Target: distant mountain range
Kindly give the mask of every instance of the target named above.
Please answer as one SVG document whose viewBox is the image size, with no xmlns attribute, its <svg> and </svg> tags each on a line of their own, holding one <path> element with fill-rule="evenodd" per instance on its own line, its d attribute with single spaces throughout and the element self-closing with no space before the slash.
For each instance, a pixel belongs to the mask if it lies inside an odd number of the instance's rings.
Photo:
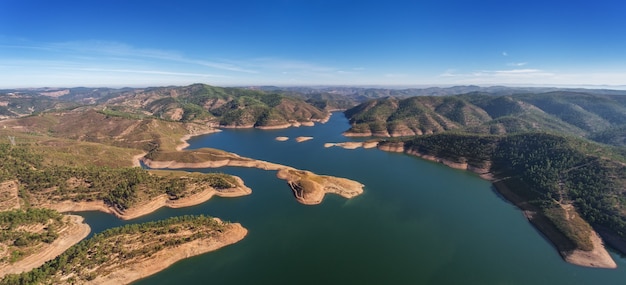
<svg viewBox="0 0 626 285">
<path fill-rule="evenodd" d="M 346 115 L 353 126 L 345 134 L 353 136 L 378 136 L 387 137 L 408 136 L 437 133 L 453 130 L 470 133 L 489 134 L 501 134 L 534 131 L 546 131 L 586 137 L 605 143 L 624 145 L 624 125 L 626 121 L 626 96 L 616 95 L 603 95 L 566 91 L 554 91 L 544 93 L 495 96 L 487 93 L 471 93 L 462 95 L 438 97 L 432 96 L 423 96 L 401 99 L 393 97 L 382 98 L 368 101 L 346 111 Z"/>
<path fill-rule="evenodd" d="M 165 119 L 180 120 L 190 120 L 205 119 L 224 126 L 276 125 L 294 122 L 324 119 L 325 111 L 345 110 L 372 99 L 392 97 L 401 99 L 418 96 L 444 96 L 474 93 L 495 96 L 502 96 L 522 94 L 535 94 L 553 92 L 571 92 L 595 95 L 626 95 L 625 90 L 593 89 L 566 89 L 550 87 L 516 87 L 494 86 L 489 87 L 469 86 L 439 87 L 396 89 L 392 88 L 340 87 L 281 87 L 269 86 L 234 88 L 223 88 L 200 84 L 180 87 L 175 86 L 143 88 L 90 88 L 86 87 L 9 89 L 0 90 L 0 119 L 18 117 L 53 109 L 64 109 L 80 105 L 112 104 L 119 107 L 132 107 L 145 114 L 154 115 Z"/>
</svg>

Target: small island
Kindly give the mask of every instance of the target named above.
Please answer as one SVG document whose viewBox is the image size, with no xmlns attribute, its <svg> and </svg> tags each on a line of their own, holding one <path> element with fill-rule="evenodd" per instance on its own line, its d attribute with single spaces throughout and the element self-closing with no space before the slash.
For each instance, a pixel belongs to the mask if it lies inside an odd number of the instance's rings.
<svg viewBox="0 0 626 285">
<path fill-rule="evenodd" d="M 338 146 L 336 147 L 341 147 L 345 149 L 349 149 L 366 148 L 364 149 L 374 148 L 378 146 L 378 141 L 367 141 L 365 142 L 351 142 L 331 143 L 325 143 L 324 146 L 326 148 L 333 147 Z"/>
<path fill-rule="evenodd" d="M 314 137 L 305 136 L 301 136 L 296 138 L 295 137 L 295 141 L 299 143 L 302 142 L 309 141 L 307 140 L 312 140 L 313 138 Z"/>
<path fill-rule="evenodd" d="M 286 180 L 293 191 L 298 202 L 307 205 L 313 205 L 321 203 L 326 193 L 331 193 L 339 195 L 345 198 L 352 198 L 363 193 L 363 185 L 355 181 L 343 178 L 328 176 L 323 176 L 317 175 L 309 171 L 304 171 L 291 168 L 281 168 L 277 174 L 278 178 Z"/>
</svg>

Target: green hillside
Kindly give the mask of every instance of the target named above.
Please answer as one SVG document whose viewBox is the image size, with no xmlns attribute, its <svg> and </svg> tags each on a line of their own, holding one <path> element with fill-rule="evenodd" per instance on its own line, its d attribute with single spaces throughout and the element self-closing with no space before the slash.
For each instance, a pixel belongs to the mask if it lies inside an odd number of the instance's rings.
<svg viewBox="0 0 626 285">
<path fill-rule="evenodd" d="M 605 131 L 618 130 L 626 121 L 626 102 L 621 95 L 596 95 L 589 93 L 581 93 L 556 91 L 539 94 L 523 94 L 503 96 L 497 96 L 484 93 L 475 93 L 453 96 L 435 97 L 429 96 L 398 99 L 390 97 L 368 101 L 346 111 L 346 115 L 350 121 L 352 128 L 345 133 L 352 135 L 394 136 L 406 136 L 436 133 L 452 130 L 469 133 L 502 134 L 532 131 L 543 131 L 589 137 L 603 142 L 624 144 L 619 138 L 610 139 Z"/>
<path fill-rule="evenodd" d="M 205 122 L 213 125 L 227 127 L 263 127 L 276 126 L 323 120 L 329 113 L 312 105 L 299 98 L 273 93 L 267 93 L 263 91 L 240 88 L 223 88 L 200 84 L 195 84 L 190 86 L 151 88 L 143 90 L 137 90 L 111 99 L 106 102 L 106 106 L 115 106 L 128 112 L 134 109 L 162 119 L 185 122 Z"/>
</svg>

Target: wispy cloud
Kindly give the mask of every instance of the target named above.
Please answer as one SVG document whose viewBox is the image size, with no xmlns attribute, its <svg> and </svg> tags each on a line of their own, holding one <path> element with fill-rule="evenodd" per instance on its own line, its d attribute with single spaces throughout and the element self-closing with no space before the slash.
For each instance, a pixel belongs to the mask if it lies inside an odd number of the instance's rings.
<svg viewBox="0 0 626 285">
<path fill-rule="evenodd" d="M 328 66 L 306 61 L 273 57 L 261 57 L 263 58 L 258 58 L 247 61 L 250 66 L 265 69 L 272 69 L 285 70 L 298 71 L 321 72 L 333 72 L 339 69 L 334 67 Z"/>
<path fill-rule="evenodd" d="M 508 65 L 506 66 L 510 66 L 519 67 L 524 66 L 528 64 L 527 62 L 511 62 L 506 64 Z"/>
<path fill-rule="evenodd" d="M 509 69 L 507 70 L 482 70 L 465 73 L 457 73 L 450 70 L 446 71 L 439 75 L 440 78 L 447 78 L 447 80 L 453 80 L 457 83 L 493 84 L 508 83 L 531 83 L 539 81 L 544 81 L 547 79 L 554 79 L 557 74 L 538 69 Z"/>
<path fill-rule="evenodd" d="M 150 75 L 162 75 L 185 76 L 202 77 L 221 78 L 228 78 L 228 76 L 203 73 L 174 72 L 154 70 L 146 70 L 124 69 L 117 69 L 95 68 L 79 68 L 75 70 L 94 72 L 98 72 L 121 73 L 128 73 Z"/>
<path fill-rule="evenodd" d="M 275 74 L 290 75 L 292 78 L 297 77 L 304 82 L 324 78 L 335 81 L 334 80 L 342 78 L 345 76 L 355 75 L 360 71 L 347 68 L 348 69 L 331 66 L 309 61 L 276 57 L 261 57 L 234 63 L 249 69 L 258 70 L 261 75 L 265 76 Z"/>
<path fill-rule="evenodd" d="M 402 73 L 388 73 L 383 75 L 385 76 L 383 77 L 392 78 L 407 78 L 411 75 L 403 73 Z"/>
<path fill-rule="evenodd" d="M 191 80 L 206 82 L 206 78 L 214 78 L 208 82 L 215 84 L 229 84 L 246 82 L 252 84 L 263 82 L 302 84 L 341 83 L 352 82 L 366 69 L 362 67 L 339 67 L 313 61 L 269 56 L 252 58 L 198 58 L 190 57 L 178 51 L 135 47 L 124 43 L 92 40 L 93 41 L 74 41 L 58 43 L 21 43 L 11 46 L 0 46 L 0 51 L 10 49 L 12 53 L 20 56 L 0 55 L 0 69 L 10 65 L 18 68 L 14 70 L 14 77 L 21 77 L 23 81 L 31 82 L 28 76 L 36 70 L 39 75 L 37 82 L 45 79 L 45 73 L 50 74 L 50 78 L 63 75 L 67 78 L 75 77 L 77 82 L 82 77 L 84 82 L 90 81 L 101 82 L 98 78 L 119 82 L 128 82 L 140 78 L 146 82 L 152 76 L 155 85 L 166 80 L 180 82 Z M 26 50 L 35 50 L 32 54 Z"/>
<path fill-rule="evenodd" d="M 160 62 L 183 64 L 194 65 L 198 67 L 207 67 L 218 70 L 246 73 L 255 73 L 258 71 L 244 68 L 228 62 L 187 57 L 182 53 L 178 51 L 135 47 L 124 43 L 109 41 L 88 40 L 90 41 L 74 41 L 54 43 L 46 43 L 25 45 L 1 46 L 0 47 L 29 50 L 44 50 L 50 53 L 50 57 L 61 57 L 79 60 L 108 60 L 134 62 L 144 60 L 156 60 Z"/>
<path fill-rule="evenodd" d="M 528 76 L 543 76 L 547 75 L 550 76 L 554 74 L 537 69 L 513 69 L 511 70 L 507 70 L 485 71 L 481 71 L 480 74 L 489 74 L 497 76 L 521 76 L 519 75 Z"/>
<path fill-rule="evenodd" d="M 504 57 L 508 56 L 508 53 L 505 51 L 503 51 L 502 54 L 502 56 L 506 56 Z"/>
</svg>

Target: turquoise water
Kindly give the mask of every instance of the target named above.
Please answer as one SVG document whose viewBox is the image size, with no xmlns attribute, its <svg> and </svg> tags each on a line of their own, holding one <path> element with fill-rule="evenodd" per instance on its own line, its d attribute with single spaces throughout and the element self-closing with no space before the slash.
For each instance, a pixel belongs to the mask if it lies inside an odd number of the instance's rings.
<svg viewBox="0 0 626 285">
<path fill-rule="evenodd" d="M 238 198 L 214 198 L 198 206 L 180 209 L 161 209 L 150 215 L 129 222 L 134 223 L 187 214 L 205 214 L 240 223 L 250 231 L 243 241 L 210 253 L 180 261 L 164 271 L 140 281 L 135 284 L 536 284 L 623 284 L 626 279 L 626 260 L 614 254 L 619 267 L 615 270 L 583 268 L 565 263 L 551 245 L 528 222 L 517 208 L 500 198 L 489 183 L 472 174 L 401 154 L 388 153 L 373 149 L 346 150 L 339 148 L 324 148 L 323 143 L 347 141 L 340 133 L 349 127 L 342 114 L 336 112 L 328 123 L 315 126 L 266 131 L 254 130 L 229 130 L 192 139 L 190 148 L 210 147 L 227 150 L 241 155 L 283 164 L 323 174 L 349 178 L 365 184 L 365 194 L 349 200 L 328 194 L 321 205 L 309 206 L 298 204 L 286 183 L 276 178 L 274 171 L 230 167 L 218 169 L 192 170 L 210 172 L 217 171 L 240 176 L 253 191 L 252 195 Z M 95 232 L 127 223 L 104 213 L 88 212 L 83 214 Z M 292 139 L 298 136 L 313 136 L 314 140 L 298 143 Z M 275 136 L 289 136 L 291 140 L 284 142 L 274 141 Z"/>
</svg>

